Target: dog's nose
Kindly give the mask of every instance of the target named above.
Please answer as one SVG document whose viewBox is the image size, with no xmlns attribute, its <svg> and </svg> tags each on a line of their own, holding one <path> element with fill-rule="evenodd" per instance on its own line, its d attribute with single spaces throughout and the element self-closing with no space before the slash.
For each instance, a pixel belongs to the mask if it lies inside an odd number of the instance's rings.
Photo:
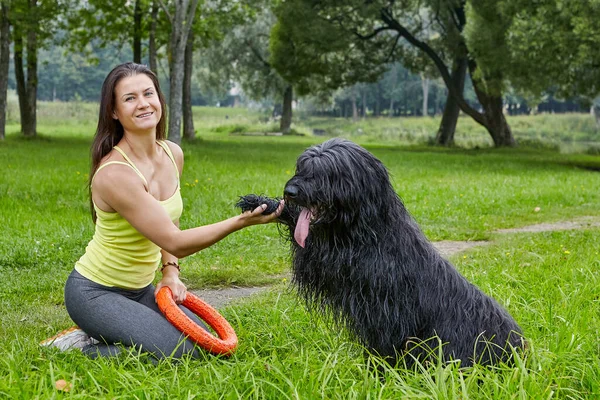
<svg viewBox="0 0 600 400">
<path fill-rule="evenodd" d="M 284 190 L 284 195 L 287 197 L 291 198 L 295 198 L 298 194 L 298 189 L 296 186 L 292 185 L 287 185 Z"/>
</svg>

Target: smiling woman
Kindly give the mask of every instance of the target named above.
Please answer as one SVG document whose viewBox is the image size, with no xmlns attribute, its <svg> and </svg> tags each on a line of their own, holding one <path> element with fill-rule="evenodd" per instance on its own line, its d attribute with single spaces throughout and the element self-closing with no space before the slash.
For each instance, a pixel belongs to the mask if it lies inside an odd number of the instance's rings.
<svg viewBox="0 0 600 400">
<path fill-rule="evenodd" d="M 119 81 L 115 89 L 115 108 L 113 114 L 114 119 L 119 120 L 125 130 L 132 133 L 143 132 L 156 127 L 162 116 L 162 105 L 153 82 L 150 77 L 144 74 L 138 74 Z"/>
<path fill-rule="evenodd" d="M 95 226 L 95 233 L 84 254 L 77 262 L 65 285 L 65 305 L 70 316 L 80 329 L 70 331 L 46 342 L 62 349 L 79 348 L 92 357 L 118 354 L 122 345 L 139 347 L 158 358 L 168 356 L 199 355 L 193 343 L 186 339 L 161 313 L 154 299 L 161 288 L 168 287 L 174 300 L 185 314 L 193 318 L 193 313 L 180 304 L 186 299 L 187 289 L 179 277 L 180 268 L 177 260 L 210 246 L 233 232 L 248 226 L 271 222 L 280 214 L 283 205 L 272 215 L 262 215 L 265 205 L 214 224 L 185 230 L 178 229 L 183 206 L 180 190 L 180 177 L 183 166 L 183 153 L 180 147 L 165 139 L 164 97 L 154 73 L 143 65 L 128 63 L 117 66 L 111 71 L 103 84 L 98 125 L 92 146 L 92 161 L 89 185 L 92 216 Z M 160 265 L 162 277 L 156 287 L 151 284 Z"/>
</svg>

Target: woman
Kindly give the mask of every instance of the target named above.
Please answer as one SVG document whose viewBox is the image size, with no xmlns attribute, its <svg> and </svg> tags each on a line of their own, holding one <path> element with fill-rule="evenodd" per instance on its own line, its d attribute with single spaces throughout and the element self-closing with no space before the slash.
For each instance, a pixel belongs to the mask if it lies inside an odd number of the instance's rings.
<svg viewBox="0 0 600 400">
<path fill-rule="evenodd" d="M 89 184 L 92 214 L 95 225 L 95 233 L 84 254 L 77 262 L 65 285 L 65 302 L 68 313 L 80 329 L 73 329 L 46 342 L 60 348 L 80 348 L 92 357 L 113 355 L 119 353 L 120 345 L 137 346 L 159 358 L 166 356 L 180 357 L 185 354 L 200 355 L 194 345 L 166 320 L 157 307 L 154 296 L 164 285 L 170 288 L 176 303 L 180 304 L 186 298 L 186 287 L 180 279 L 178 260 L 212 245 L 231 233 L 247 226 L 271 222 L 280 214 L 283 202 L 275 213 L 267 216 L 261 215 L 266 205 L 214 224 L 185 230 L 178 229 L 182 206 L 179 178 L 183 167 L 183 151 L 176 144 L 165 140 L 165 101 L 155 74 L 143 65 L 127 63 L 118 66 L 109 73 L 103 85 L 98 125 L 91 150 L 92 163 Z M 154 289 L 152 282 L 159 266 L 163 277 Z M 189 316 L 194 314 L 180 306 Z"/>
</svg>

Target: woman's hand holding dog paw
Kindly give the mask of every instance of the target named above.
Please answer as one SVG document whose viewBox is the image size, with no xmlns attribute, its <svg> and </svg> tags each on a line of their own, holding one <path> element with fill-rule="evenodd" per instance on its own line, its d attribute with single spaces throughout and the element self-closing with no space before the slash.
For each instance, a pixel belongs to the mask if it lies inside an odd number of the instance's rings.
<svg viewBox="0 0 600 400">
<path fill-rule="evenodd" d="M 267 215 L 263 215 L 264 210 L 267 208 L 267 204 L 263 204 L 251 211 L 247 211 L 241 214 L 240 217 L 242 219 L 244 226 L 248 226 L 273 222 L 278 218 L 283 210 L 284 206 L 284 200 L 281 200 L 279 205 L 276 211 L 272 213 Z"/>
</svg>

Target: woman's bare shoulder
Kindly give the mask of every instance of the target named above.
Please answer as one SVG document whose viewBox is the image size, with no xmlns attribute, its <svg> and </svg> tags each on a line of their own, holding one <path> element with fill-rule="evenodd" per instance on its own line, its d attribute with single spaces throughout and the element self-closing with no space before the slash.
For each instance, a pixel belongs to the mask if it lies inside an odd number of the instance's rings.
<svg viewBox="0 0 600 400">
<path fill-rule="evenodd" d="M 179 145 L 171 141 L 167 140 L 163 141 L 168 145 L 171 151 L 179 169 L 181 173 L 181 171 L 183 167 L 184 159 L 184 155 L 183 151 Z"/>
<path fill-rule="evenodd" d="M 97 188 L 101 190 L 110 187 L 126 187 L 134 183 L 140 183 L 143 187 L 143 183 L 136 172 L 128 163 L 119 160 L 109 159 L 107 161 L 102 163 L 101 166 L 106 165 L 97 171 L 94 177 L 93 184 L 94 188 Z M 120 161 L 119 162 L 108 165 L 111 161 Z"/>
<path fill-rule="evenodd" d="M 176 158 L 179 157 L 183 158 L 183 151 L 180 146 L 176 143 L 169 140 L 164 140 L 164 141 L 169 147 L 173 154 Z"/>
</svg>

